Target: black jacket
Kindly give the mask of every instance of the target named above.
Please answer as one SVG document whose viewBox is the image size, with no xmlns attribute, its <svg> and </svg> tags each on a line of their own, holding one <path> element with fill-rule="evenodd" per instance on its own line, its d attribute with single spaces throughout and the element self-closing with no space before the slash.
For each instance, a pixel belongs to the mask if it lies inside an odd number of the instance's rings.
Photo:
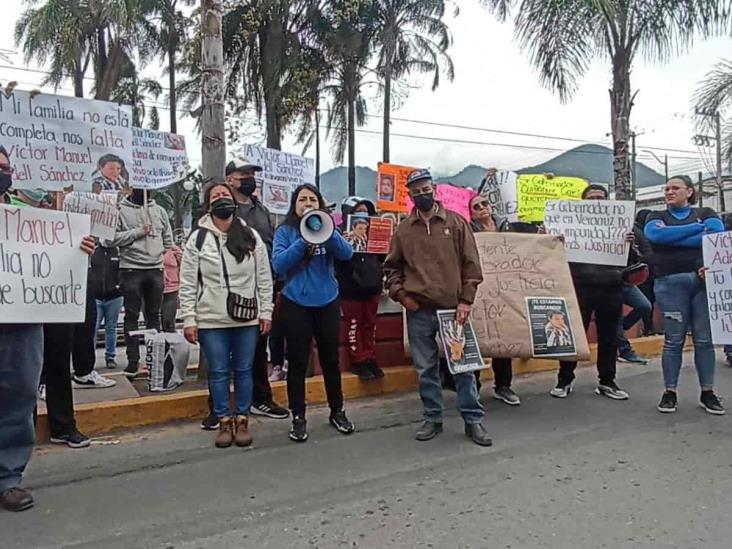
<svg viewBox="0 0 732 549">
<path fill-rule="evenodd" d="M 89 280 L 88 285 L 92 296 L 96 299 L 105 301 L 116 298 L 121 296 L 119 284 L 119 252 L 117 247 L 111 247 L 98 246 L 91 257 L 90 266 L 88 273 Z"/>
<path fill-rule="evenodd" d="M 256 196 L 251 196 L 252 204 L 238 204 L 237 209 L 237 216 L 243 219 L 247 225 L 256 231 L 262 239 L 267 249 L 268 254 L 271 262 L 272 253 L 274 229 L 269 211 Z"/>
<path fill-rule="evenodd" d="M 362 253 L 356 252 L 350 261 L 340 262 L 335 262 L 336 277 L 338 281 L 340 298 L 350 300 L 365 300 L 370 299 L 382 292 L 383 284 L 383 271 L 382 266 L 385 258 L 383 254 Z M 342 206 L 343 222 L 342 228 L 344 228 L 347 221 L 347 216 L 351 214 L 357 205 L 363 203 L 367 205 L 369 216 L 376 216 L 375 206 L 370 201 L 357 199 L 351 206 L 348 198 Z"/>
</svg>

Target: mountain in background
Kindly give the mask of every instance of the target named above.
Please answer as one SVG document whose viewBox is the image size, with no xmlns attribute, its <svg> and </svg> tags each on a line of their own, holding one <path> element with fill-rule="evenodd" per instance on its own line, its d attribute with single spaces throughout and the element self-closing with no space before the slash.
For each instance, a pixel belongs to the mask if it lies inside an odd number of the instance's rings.
<svg viewBox="0 0 732 549">
<path fill-rule="evenodd" d="M 591 182 L 609 184 L 613 181 L 612 150 L 607 147 L 591 144 L 586 144 L 562 153 L 548 161 L 538 165 L 515 170 L 518 174 L 551 173 L 559 175 L 581 177 Z M 338 167 L 321 174 L 321 190 L 327 200 L 339 203 L 347 196 L 347 167 Z M 455 175 L 433 174 L 436 181 L 448 182 L 461 187 L 477 188 L 488 168 L 476 165 L 468 165 Z M 375 200 L 376 171 L 369 167 L 357 166 L 356 171 L 356 195 Z M 638 162 L 637 167 L 638 187 L 662 186 L 664 182 L 664 176 Z"/>
</svg>

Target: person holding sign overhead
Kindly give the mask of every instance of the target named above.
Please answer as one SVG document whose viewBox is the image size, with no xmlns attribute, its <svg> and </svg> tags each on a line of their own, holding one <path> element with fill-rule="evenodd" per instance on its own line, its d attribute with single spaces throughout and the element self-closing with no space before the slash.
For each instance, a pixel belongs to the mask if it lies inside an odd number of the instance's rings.
<svg viewBox="0 0 732 549">
<path fill-rule="evenodd" d="M 609 265 L 598 265 L 586 263 L 569 263 L 585 330 L 589 327 L 594 312 L 597 331 L 597 366 L 599 381 L 594 393 L 615 400 L 626 400 L 630 397 L 627 392 L 619 388 L 616 383 L 617 339 L 617 331 L 622 314 L 623 268 Z M 554 398 L 565 398 L 571 393 L 577 361 L 560 361 L 560 367 L 557 386 L 549 392 Z M 591 184 L 582 193 L 582 200 L 608 200 L 608 190 L 601 185 Z M 626 234 L 626 241 L 634 242 L 633 232 Z"/>
<path fill-rule="evenodd" d="M 709 414 L 720 415 L 725 414 L 725 409 L 714 392 L 715 356 L 710 325 L 707 296 L 704 281 L 705 271 L 703 267 L 702 242 L 704 234 L 723 232 L 725 227 L 716 212 L 710 208 L 692 208 L 696 201 L 696 192 L 690 178 L 686 176 L 674 176 L 667 181 L 664 191 L 666 210 L 648 214 L 644 231 L 652 247 L 655 278 L 654 293 L 663 314 L 665 338 L 662 359 L 662 365 L 665 389 L 657 409 L 663 413 L 677 412 L 677 388 L 686 334 L 691 330 L 694 347 L 694 360 L 701 389 L 700 404 Z"/>
<path fill-rule="evenodd" d="M 35 438 L 33 418 L 43 361 L 44 349 L 43 326 L 38 323 L 19 324 L 7 323 L 8 318 L 0 318 L 0 507 L 15 512 L 27 510 L 35 504 L 32 494 L 21 486 L 23 474 L 31 456 Z M 11 205 L 10 190 L 13 183 L 13 170 L 6 149 L 0 144 L 0 205 Z M 93 238 L 85 237 L 81 243 L 81 248 L 88 256 L 93 253 L 95 244 Z M 69 362 L 67 358 L 65 373 L 70 378 Z M 21 203 L 14 203 L 18 207 L 32 207 Z M 66 381 L 70 392 L 70 380 Z"/>
<path fill-rule="evenodd" d="M 429 441 L 443 431 L 443 400 L 439 372 L 438 345 L 435 339 L 439 329 L 437 309 L 454 309 L 457 322 L 463 325 L 468 319 L 477 289 L 483 278 L 477 246 L 467 221 L 435 200 L 435 188 L 430 171 L 421 169 L 411 172 L 407 180 L 408 192 L 415 205 L 409 216 L 399 224 L 394 234 L 384 267 L 389 295 L 407 309 L 407 328 L 412 354 L 419 380 L 419 390 L 424 409 L 424 422 L 415 435 L 418 441 Z M 475 375 L 470 372 L 455 375 L 459 409 L 465 424 L 465 433 L 475 444 L 489 447 L 493 443 L 483 425 L 484 409 L 480 402 Z"/>
</svg>

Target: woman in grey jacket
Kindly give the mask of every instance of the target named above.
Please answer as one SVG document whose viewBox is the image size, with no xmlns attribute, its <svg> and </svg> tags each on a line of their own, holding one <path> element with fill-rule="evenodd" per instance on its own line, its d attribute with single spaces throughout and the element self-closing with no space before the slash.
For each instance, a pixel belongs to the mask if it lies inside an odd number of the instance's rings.
<svg viewBox="0 0 732 549">
<path fill-rule="evenodd" d="M 215 412 L 219 419 L 219 432 L 214 443 L 217 447 L 250 446 L 252 439 L 248 424 L 253 388 L 253 362 L 260 333 L 268 333 L 271 327 L 272 303 L 272 280 L 266 247 L 259 235 L 235 215 L 236 206 L 229 188 L 224 184 L 214 184 L 206 189 L 204 200 L 204 214 L 194 232 L 190 235 L 183 254 L 179 291 L 185 338 L 192 343 L 199 342 L 209 362 L 209 384 Z M 229 401 L 229 383 L 233 375 L 236 397 L 236 411 L 233 415 Z M 232 300 L 241 305 L 246 299 L 248 308 L 232 307 Z"/>
</svg>

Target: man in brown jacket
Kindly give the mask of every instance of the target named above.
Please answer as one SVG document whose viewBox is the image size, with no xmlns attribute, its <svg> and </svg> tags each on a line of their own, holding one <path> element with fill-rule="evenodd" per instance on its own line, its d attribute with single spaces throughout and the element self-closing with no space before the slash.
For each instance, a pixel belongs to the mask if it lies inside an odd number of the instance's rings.
<svg viewBox="0 0 732 549">
<path fill-rule="evenodd" d="M 424 422 L 416 434 L 417 440 L 424 441 L 432 439 L 442 431 L 443 402 L 438 363 L 438 346 L 435 338 L 438 331 L 437 309 L 456 309 L 456 320 L 462 324 L 468 319 L 477 288 L 482 279 L 479 255 L 473 235 L 467 223 L 460 215 L 445 209 L 441 203 L 435 201 L 435 189 L 429 170 L 416 170 L 410 174 L 407 182 L 409 194 L 415 204 L 413 211 L 396 229 L 384 267 L 387 277 L 386 284 L 391 297 L 407 308 L 407 328 L 413 360 L 419 377 L 419 389 L 424 408 Z M 480 402 L 474 373 L 455 374 L 459 410 L 464 419 L 466 435 L 478 445 L 490 446 L 492 442 L 482 424 L 484 411 Z"/>
</svg>

